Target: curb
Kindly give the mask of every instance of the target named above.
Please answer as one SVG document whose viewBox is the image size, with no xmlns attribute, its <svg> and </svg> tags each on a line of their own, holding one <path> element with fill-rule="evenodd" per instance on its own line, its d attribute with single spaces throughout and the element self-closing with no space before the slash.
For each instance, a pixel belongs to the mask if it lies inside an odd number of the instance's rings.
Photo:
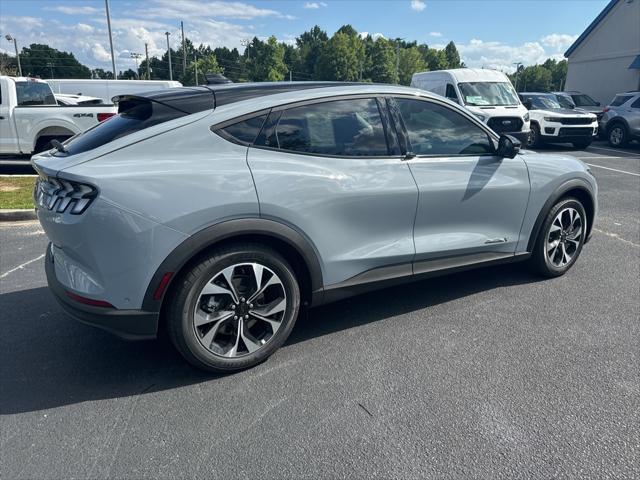
<svg viewBox="0 0 640 480">
<path fill-rule="evenodd" d="M 34 209 L 0 209 L 0 222 L 26 221 L 27 220 L 36 220 L 37 218 L 36 213 Z"/>
</svg>

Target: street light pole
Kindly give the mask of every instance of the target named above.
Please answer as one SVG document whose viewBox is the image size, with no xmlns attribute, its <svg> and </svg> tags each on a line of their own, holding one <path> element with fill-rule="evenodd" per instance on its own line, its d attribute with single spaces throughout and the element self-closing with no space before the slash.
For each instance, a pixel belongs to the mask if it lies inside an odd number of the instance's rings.
<svg viewBox="0 0 640 480">
<path fill-rule="evenodd" d="M 184 32 L 184 28 L 183 21 L 181 21 L 182 42 L 183 58 L 183 78 L 186 74 L 186 45 Z"/>
<path fill-rule="evenodd" d="M 16 38 L 11 36 L 10 34 L 6 34 L 5 37 L 7 41 L 13 42 L 17 61 L 19 76 L 22 76 L 22 73 L 21 64 L 18 51 L 17 42 Z"/>
<path fill-rule="evenodd" d="M 169 74 L 171 82 L 173 80 L 172 69 L 171 56 L 171 52 L 169 40 L 170 32 L 165 32 L 165 33 L 167 41 L 168 59 L 169 63 Z"/>
<path fill-rule="evenodd" d="M 518 90 L 517 91 L 518 86 L 518 81 L 519 67 L 523 64 L 520 62 L 514 62 L 514 64 L 516 67 L 515 86 L 516 93 Z"/>
<path fill-rule="evenodd" d="M 136 67 L 136 75 L 138 78 L 139 81 L 140 79 L 139 70 L 138 61 L 142 56 L 142 54 L 134 52 L 130 52 L 130 57 L 135 59 Z"/>
<path fill-rule="evenodd" d="M 108 32 L 109 36 L 110 48 L 112 64 L 112 68 L 114 79 L 117 79 L 117 75 L 115 63 L 115 59 L 113 45 L 111 25 L 110 18 L 110 14 L 108 0 L 105 0 L 106 15 L 107 19 Z"/>
</svg>

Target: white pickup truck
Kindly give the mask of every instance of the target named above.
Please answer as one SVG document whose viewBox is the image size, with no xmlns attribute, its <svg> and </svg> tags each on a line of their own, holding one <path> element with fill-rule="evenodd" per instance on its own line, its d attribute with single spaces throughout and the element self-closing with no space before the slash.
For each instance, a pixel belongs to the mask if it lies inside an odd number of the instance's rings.
<svg viewBox="0 0 640 480">
<path fill-rule="evenodd" d="M 96 105 L 59 106 L 48 83 L 38 79 L 19 77 L 0 76 L 0 154 L 29 155 L 52 148 L 52 140 L 61 141 L 82 132 L 117 113 L 117 108 L 111 104 Z"/>
</svg>

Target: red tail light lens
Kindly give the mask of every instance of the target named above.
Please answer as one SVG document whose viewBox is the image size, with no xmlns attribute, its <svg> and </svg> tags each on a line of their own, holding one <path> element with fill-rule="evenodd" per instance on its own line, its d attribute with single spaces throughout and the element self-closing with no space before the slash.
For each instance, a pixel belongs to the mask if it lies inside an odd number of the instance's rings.
<svg viewBox="0 0 640 480">
<path fill-rule="evenodd" d="M 109 308 L 116 308 L 108 302 L 102 300 L 98 300 L 86 298 L 68 291 L 65 291 L 66 295 L 71 299 L 79 303 L 87 305 L 96 307 Z"/>
<path fill-rule="evenodd" d="M 110 112 L 108 113 L 97 113 L 97 118 L 99 122 L 102 122 L 115 115 L 115 113 Z"/>
<path fill-rule="evenodd" d="M 603 113 L 605 113 L 609 111 L 611 109 L 607 106 L 603 108 Z"/>
</svg>

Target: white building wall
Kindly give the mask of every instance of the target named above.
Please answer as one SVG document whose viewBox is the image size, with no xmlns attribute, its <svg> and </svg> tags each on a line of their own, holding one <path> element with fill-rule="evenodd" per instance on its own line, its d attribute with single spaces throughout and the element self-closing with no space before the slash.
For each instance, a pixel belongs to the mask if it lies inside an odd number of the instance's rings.
<svg viewBox="0 0 640 480">
<path fill-rule="evenodd" d="M 615 6 L 568 58 L 568 69 L 565 90 L 577 90 L 588 94 L 605 105 L 611 100 L 616 93 L 631 90 L 640 89 L 640 70 L 627 68 L 640 53 L 640 0 L 619 0 Z"/>
</svg>

